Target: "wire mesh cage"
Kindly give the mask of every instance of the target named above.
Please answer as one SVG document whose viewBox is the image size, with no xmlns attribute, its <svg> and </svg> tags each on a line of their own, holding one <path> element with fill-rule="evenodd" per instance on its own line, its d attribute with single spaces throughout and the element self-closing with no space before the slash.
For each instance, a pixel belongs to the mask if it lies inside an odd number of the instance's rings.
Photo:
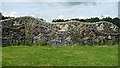
<svg viewBox="0 0 120 68">
<path fill-rule="evenodd" d="M 2 26 L 2 42 L 3 46 L 10 45 L 31 45 L 35 43 L 43 41 L 50 45 L 70 45 L 74 44 L 89 45 L 100 44 L 104 44 L 108 41 L 110 40 L 114 40 L 113 43 L 114 44 L 119 43 L 120 35 L 120 28 L 115 25 L 111 23 L 106 21 L 102 21 L 93 23 L 86 22 L 72 21 L 63 22 L 49 23 L 43 20 L 35 18 L 28 16 L 24 16 L 26 17 L 21 17 L 10 19 L 0 21 L 0 22 Z M 115 42 L 116 41 L 118 42 Z"/>
</svg>

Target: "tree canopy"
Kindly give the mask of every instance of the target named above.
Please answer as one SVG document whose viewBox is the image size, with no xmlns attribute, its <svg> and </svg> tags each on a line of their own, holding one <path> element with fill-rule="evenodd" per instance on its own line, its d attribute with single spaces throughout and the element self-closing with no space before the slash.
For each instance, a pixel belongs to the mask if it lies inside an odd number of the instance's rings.
<svg viewBox="0 0 120 68">
<path fill-rule="evenodd" d="M 64 22 L 72 20 L 83 22 L 90 22 L 90 23 L 102 21 L 106 21 L 110 22 L 114 24 L 120 28 L 120 18 L 116 17 L 115 18 L 107 17 L 101 19 L 97 17 L 93 18 L 89 18 L 83 19 L 76 18 L 68 20 L 67 18 L 67 20 L 61 19 L 53 19 L 52 23 L 53 22 Z"/>
<path fill-rule="evenodd" d="M 2 20 L 13 18 L 15 17 L 6 16 L 2 16 Z"/>
</svg>

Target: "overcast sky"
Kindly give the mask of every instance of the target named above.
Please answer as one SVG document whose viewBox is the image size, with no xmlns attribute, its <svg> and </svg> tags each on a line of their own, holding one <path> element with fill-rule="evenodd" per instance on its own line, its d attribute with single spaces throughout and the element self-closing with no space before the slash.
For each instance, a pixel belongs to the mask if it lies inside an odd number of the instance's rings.
<svg viewBox="0 0 120 68">
<path fill-rule="evenodd" d="M 87 1 L 78 0 L 74 1 L 75 0 L 51 0 L 53 1 L 45 0 L 47 1 L 41 0 L 11 0 L 9 1 L 5 0 L 1 2 L 3 3 L 1 4 L 0 2 L 0 6 L 2 6 L 2 10 L 1 8 L 0 11 L 4 14 L 2 15 L 9 16 L 13 16 L 17 17 L 22 16 L 31 16 L 39 18 L 42 18 L 48 21 L 51 21 L 52 19 L 59 18 L 69 19 L 72 18 L 82 18 L 99 17 L 104 16 L 117 17 L 118 15 L 118 1 L 120 0 L 106 0 L 102 1 L 98 0 L 97 1 L 93 0 L 89 1 L 85 0 Z"/>
</svg>

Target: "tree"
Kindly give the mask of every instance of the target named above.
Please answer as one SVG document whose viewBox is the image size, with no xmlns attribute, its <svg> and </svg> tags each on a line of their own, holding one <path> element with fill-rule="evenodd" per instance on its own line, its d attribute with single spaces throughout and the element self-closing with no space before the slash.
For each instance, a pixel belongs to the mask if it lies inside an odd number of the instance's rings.
<svg viewBox="0 0 120 68">
<path fill-rule="evenodd" d="M 36 21 L 31 19 L 28 19 L 26 23 L 25 21 L 25 33 L 26 45 L 31 45 L 33 42 L 34 34 L 33 36 L 34 29 L 36 26 Z"/>
<path fill-rule="evenodd" d="M 114 17 L 116 18 L 113 18 L 113 24 L 114 24 L 120 28 L 120 19 L 118 17 Z"/>
<path fill-rule="evenodd" d="M 53 19 L 52 22 L 65 22 L 65 20 L 63 19 Z"/>
<path fill-rule="evenodd" d="M 72 19 L 70 20 L 80 21 L 80 19 L 78 18 L 74 18 L 76 19 Z"/>
<path fill-rule="evenodd" d="M 102 18 L 102 22 L 103 21 L 113 22 L 112 18 L 108 17 L 104 18 Z"/>
<path fill-rule="evenodd" d="M 0 21 L 2 18 L 2 13 L 0 11 Z"/>
<path fill-rule="evenodd" d="M 82 22 L 85 22 L 85 19 L 81 19 L 78 21 Z"/>
<path fill-rule="evenodd" d="M 98 17 L 94 17 L 96 18 L 91 18 L 92 20 L 92 22 L 99 22 L 100 21 Z"/>
<path fill-rule="evenodd" d="M 66 21 L 64 22 L 71 21 L 67 19 L 68 20 L 64 20 Z"/>
</svg>

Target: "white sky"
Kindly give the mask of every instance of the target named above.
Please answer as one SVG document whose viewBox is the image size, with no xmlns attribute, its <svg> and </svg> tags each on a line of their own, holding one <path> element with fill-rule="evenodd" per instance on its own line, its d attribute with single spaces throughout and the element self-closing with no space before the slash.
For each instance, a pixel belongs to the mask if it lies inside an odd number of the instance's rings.
<svg viewBox="0 0 120 68">
<path fill-rule="evenodd" d="M 72 18 L 85 18 L 94 17 L 98 16 L 96 17 L 101 17 L 102 15 L 105 16 L 117 17 L 118 15 L 118 2 L 119 0 L 91 0 L 92 1 L 84 0 L 68 0 L 70 1 L 66 0 L 2 0 L 2 5 L 0 3 L 0 6 L 2 6 L 2 9 L 0 9 L 0 11 L 4 14 L 2 15 L 9 16 L 13 16 L 17 17 L 22 16 L 31 16 L 35 17 L 42 18 L 48 21 L 52 21 L 52 19 L 59 18 L 69 19 Z M 78 2 L 75 2 L 76 1 Z"/>
</svg>

